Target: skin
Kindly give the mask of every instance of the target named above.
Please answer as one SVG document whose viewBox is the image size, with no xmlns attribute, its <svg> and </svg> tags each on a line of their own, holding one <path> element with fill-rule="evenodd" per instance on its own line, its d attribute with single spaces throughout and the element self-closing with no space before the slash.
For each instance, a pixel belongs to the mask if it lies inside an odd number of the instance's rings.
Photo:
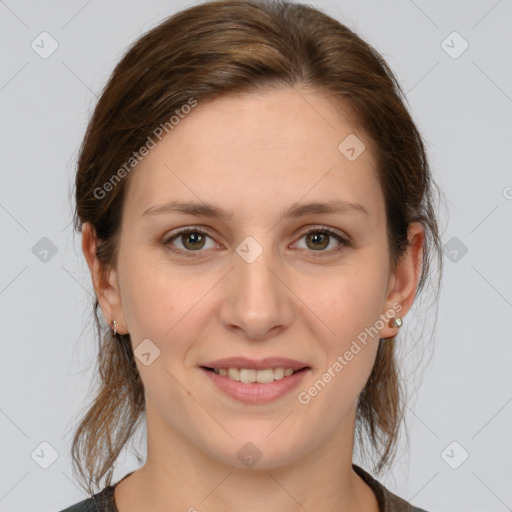
<svg viewBox="0 0 512 512">
<path fill-rule="evenodd" d="M 135 359 L 145 387 L 147 414 L 147 463 L 116 487 L 115 498 L 119 512 L 143 511 L 304 511 L 378 512 L 375 494 L 351 468 L 357 400 L 374 365 L 379 338 L 393 337 L 399 330 L 386 322 L 375 337 L 306 405 L 299 403 L 296 395 L 312 386 L 361 333 L 395 305 L 401 305 L 399 316 L 404 317 L 413 303 L 419 277 L 424 236 L 422 225 L 409 225 L 410 249 L 395 270 L 390 267 L 383 196 L 377 178 L 369 140 L 351 121 L 349 110 L 318 94 L 286 88 L 262 94 L 231 96 L 199 105 L 144 158 L 130 176 L 122 216 L 119 259 L 115 268 L 102 268 L 95 256 L 96 239 L 90 225 L 84 225 L 82 245 L 104 316 L 110 324 L 115 318 L 118 332 L 130 334 L 134 349 L 147 338 L 160 349 L 160 354 L 148 367 Z M 209 361 L 234 355 L 257 359 L 270 356 L 288 357 L 304 362 L 310 367 L 299 388 L 269 404 L 243 404 L 219 392 L 198 367 Z M 146 209 L 175 199 L 211 203 L 234 213 L 225 221 L 179 213 L 141 215 Z M 311 214 L 295 219 L 281 218 L 281 212 L 293 203 L 324 202 L 335 198 L 361 203 L 369 214 L 357 212 Z M 189 257 L 171 252 L 163 243 L 176 228 L 199 227 L 208 232 L 204 242 L 182 236 L 167 244 L 193 254 Z M 352 132 L 365 142 L 366 150 L 354 161 L 349 161 L 337 147 Z M 326 226 L 351 239 L 351 246 L 343 246 L 332 236 L 328 242 L 309 240 L 304 231 Z M 235 250 L 248 235 L 254 238 L 264 251 L 249 265 Z M 249 441 L 263 454 L 255 467 L 244 467 L 236 453 Z"/>
</svg>

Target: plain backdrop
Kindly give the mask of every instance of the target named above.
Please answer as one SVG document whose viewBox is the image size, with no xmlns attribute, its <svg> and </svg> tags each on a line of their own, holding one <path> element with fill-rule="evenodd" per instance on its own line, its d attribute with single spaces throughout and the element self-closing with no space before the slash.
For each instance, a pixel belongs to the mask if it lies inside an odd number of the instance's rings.
<svg viewBox="0 0 512 512">
<path fill-rule="evenodd" d="M 510 152 L 512 137 L 512 4 L 510 0 L 437 1 L 415 0 L 335 0 L 311 2 L 354 29 L 381 52 L 402 83 L 412 113 L 426 141 L 434 175 L 447 197 L 441 213 L 445 271 L 436 322 L 432 308 L 427 319 L 419 307 L 407 316 L 399 340 L 409 346 L 428 346 L 422 372 L 413 372 L 410 388 L 418 391 L 406 410 L 410 441 L 390 473 L 379 479 L 394 492 L 431 512 L 512 511 L 512 373 L 510 369 L 512 358 L 512 170 Z M 72 232 L 72 186 L 78 149 L 89 117 L 108 76 L 128 45 L 169 15 L 194 3 L 178 1 L 65 0 L 47 2 L 0 0 L 0 142 L 1 146 L 0 224 L 1 246 L 0 275 L 0 512 L 56 511 L 86 498 L 73 475 L 69 453 L 73 430 L 90 396 L 97 345 L 91 314 L 92 301 L 90 276 L 81 253 L 79 236 Z M 117 463 L 114 481 L 139 466 L 127 450 Z M 421 313 L 424 322 L 413 331 L 414 316 Z M 143 435 L 137 447 L 143 451 Z"/>
</svg>

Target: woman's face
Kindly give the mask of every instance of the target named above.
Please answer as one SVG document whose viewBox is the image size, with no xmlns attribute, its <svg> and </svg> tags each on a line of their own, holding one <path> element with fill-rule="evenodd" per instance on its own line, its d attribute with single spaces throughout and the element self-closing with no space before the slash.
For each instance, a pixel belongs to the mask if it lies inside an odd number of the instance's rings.
<svg viewBox="0 0 512 512">
<path fill-rule="evenodd" d="M 417 280 L 414 261 L 406 258 L 394 273 L 390 268 L 384 202 L 369 141 L 329 99 L 287 88 L 265 94 L 232 96 L 196 106 L 132 171 L 125 197 L 117 268 L 109 274 L 110 285 L 100 301 L 107 320 L 115 319 L 119 333 L 129 332 L 146 393 L 148 438 L 158 439 L 159 449 L 176 442 L 233 466 L 276 467 L 333 448 L 351 450 L 357 400 L 371 372 L 380 338 L 396 335 L 397 329 L 388 326 L 391 316 L 403 316 L 410 307 Z M 179 211 L 183 203 L 190 211 Z"/>
</svg>

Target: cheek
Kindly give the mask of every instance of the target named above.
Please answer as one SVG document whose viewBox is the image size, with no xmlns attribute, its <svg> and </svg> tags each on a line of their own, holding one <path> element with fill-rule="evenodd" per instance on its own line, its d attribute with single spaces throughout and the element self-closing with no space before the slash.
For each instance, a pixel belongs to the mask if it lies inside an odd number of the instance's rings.
<svg viewBox="0 0 512 512">
<path fill-rule="evenodd" d="M 155 343 L 176 323 L 177 318 L 188 303 L 191 292 L 186 280 L 181 275 L 179 271 L 173 270 L 160 261 L 154 261 L 146 251 L 135 249 L 126 254 L 124 258 L 120 258 L 119 265 L 120 280 L 122 284 L 122 303 L 128 328 L 135 346 L 141 340 L 146 338 L 155 339 Z"/>
<path fill-rule="evenodd" d="M 133 253 L 125 259 L 121 277 L 123 284 L 123 309 L 134 350 L 143 339 L 151 339 L 162 352 L 161 361 L 166 360 L 166 366 L 172 367 L 173 371 L 184 361 L 186 354 L 194 344 L 193 340 L 199 338 L 205 322 L 210 318 L 209 312 L 211 293 L 219 278 L 215 273 L 200 275 L 196 272 L 188 272 L 185 267 L 181 268 L 169 265 L 141 250 L 139 255 Z"/>
<path fill-rule="evenodd" d="M 355 268 L 345 274 L 329 280 L 308 297 L 310 306 L 329 328 L 323 327 L 317 333 L 317 338 L 322 346 L 322 358 L 318 369 L 299 390 L 298 402 L 315 416 L 324 418 L 325 423 L 324 428 L 333 430 L 356 409 L 358 399 L 369 377 L 374 364 L 379 342 L 378 330 L 375 326 L 381 312 L 382 300 L 381 277 L 370 271 L 358 272 Z"/>
<path fill-rule="evenodd" d="M 387 280 L 387 276 L 376 266 L 351 265 L 337 272 L 333 271 L 328 278 L 316 283 L 314 287 L 307 285 L 308 291 L 303 293 L 307 300 L 307 304 L 311 309 L 325 324 L 329 328 L 326 332 L 332 334 L 323 338 L 331 347 L 340 349 L 366 329 L 374 325 L 380 314 L 384 301 Z"/>
<path fill-rule="evenodd" d="M 320 368 L 313 384 L 316 388 L 311 390 L 312 396 L 317 393 L 322 395 L 316 406 L 321 407 L 330 403 L 337 403 L 339 409 L 337 414 L 344 415 L 350 407 L 354 407 L 360 393 L 364 387 L 373 367 L 379 342 L 379 329 L 383 327 L 378 323 L 384 302 L 387 280 L 386 267 L 376 253 L 374 258 L 360 258 L 353 264 L 332 272 L 327 280 L 318 281 L 316 286 L 312 287 L 310 282 L 303 292 L 308 288 L 308 305 L 323 322 L 316 335 L 323 345 L 323 355 Z M 340 401 L 341 396 L 345 397 Z"/>
</svg>

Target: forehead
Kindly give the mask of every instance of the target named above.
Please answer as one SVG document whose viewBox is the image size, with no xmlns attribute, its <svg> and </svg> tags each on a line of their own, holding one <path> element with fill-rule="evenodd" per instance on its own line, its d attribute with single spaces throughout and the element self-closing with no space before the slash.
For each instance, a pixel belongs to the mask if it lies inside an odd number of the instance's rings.
<svg viewBox="0 0 512 512">
<path fill-rule="evenodd" d="M 352 112 L 325 96 L 286 88 L 265 93 L 232 95 L 199 104 L 173 127 L 172 131 L 145 156 L 132 173 L 125 200 L 125 207 L 129 214 L 140 215 L 148 207 L 175 199 L 229 204 L 226 208 L 248 214 L 271 206 L 298 202 L 303 197 L 309 201 L 339 199 L 363 203 L 373 216 L 383 214 L 383 203 L 369 140 L 356 124 Z"/>
</svg>

